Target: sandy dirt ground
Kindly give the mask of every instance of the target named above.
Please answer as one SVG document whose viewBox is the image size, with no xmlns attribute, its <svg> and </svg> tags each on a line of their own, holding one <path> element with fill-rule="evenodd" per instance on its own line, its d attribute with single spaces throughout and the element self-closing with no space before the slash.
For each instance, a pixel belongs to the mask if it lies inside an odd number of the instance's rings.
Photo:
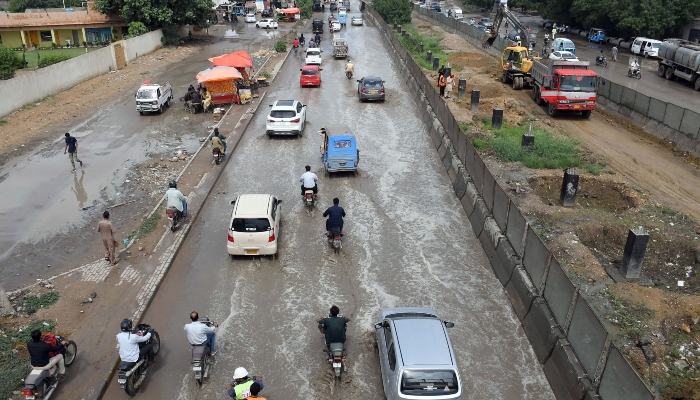
<svg viewBox="0 0 700 400">
<path fill-rule="evenodd" d="M 697 159 L 654 137 L 625 119 L 597 109 L 587 121 L 576 115 L 552 119 L 531 98 L 531 90 L 516 91 L 499 81 L 501 71 L 497 58 L 485 54 L 458 35 L 449 33 L 421 19 L 414 13 L 414 24 L 424 35 L 442 35 L 441 46 L 449 52 L 448 62 L 456 78 L 467 78 L 467 98 L 458 99 L 455 91 L 447 102 L 457 121 L 469 125 L 467 136 L 484 139 L 493 134 L 483 129 L 482 121 L 490 118 L 493 107 L 503 108 L 505 121 L 510 125 L 529 125 L 577 140 L 582 144 L 584 163 L 605 165 L 602 175 L 581 174 L 576 208 L 560 207 L 561 171 L 529 169 L 518 163 L 504 163 L 487 150 L 481 154 L 499 183 L 509 194 L 585 296 L 634 366 L 662 399 L 696 399 L 700 389 L 697 370 L 700 334 L 700 279 L 695 271 L 700 265 L 700 224 L 700 177 Z M 628 229 L 641 225 L 650 232 L 650 241 L 645 258 L 642 279 L 628 283 L 618 272 Z M 482 91 L 478 113 L 469 111 L 469 91 L 474 88 Z M 437 71 L 424 71 L 432 79 L 437 90 Z"/>
</svg>

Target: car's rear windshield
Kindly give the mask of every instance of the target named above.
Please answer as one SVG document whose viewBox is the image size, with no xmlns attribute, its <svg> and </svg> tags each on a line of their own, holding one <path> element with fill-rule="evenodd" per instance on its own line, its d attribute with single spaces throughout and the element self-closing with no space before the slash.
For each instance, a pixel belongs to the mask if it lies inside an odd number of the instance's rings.
<svg viewBox="0 0 700 400">
<path fill-rule="evenodd" d="M 380 80 L 364 80 L 363 85 L 364 87 L 371 88 L 376 88 L 378 89 L 382 87 L 382 81 Z"/>
<path fill-rule="evenodd" d="M 320 52 L 316 50 L 309 50 L 308 52 L 307 50 L 307 55 L 312 56 L 319 56 L 320 54 Z"/>
<path fill-rule="evenodd" d="M 457 376 L 454 371 L 448 370 L 408 370 L 403 373 L 401 381 L 401 392 L 406 395 L 425 396 L 441 396 L 455 394 L 459 392 Z"/>
<path fill-rule="evenodd" d="M 316 75 L 317 73 L 317 71 L 312 69 L 306 69 L 302 71 L 302 75 Z"/>
<path fill-rule="evenodd" d="M 265 232 L 270 230 L 270 224 L 268 218 L 234 218 L 232 225 L 232 230 L 238 232 Z"/>
<path fill-rule="evenodd" d="M 275 118 L 292 118 L 296 117 L 296 112 L 292 110 L 274 110 L 270 112 L 270 117 Z"/>
</svg>

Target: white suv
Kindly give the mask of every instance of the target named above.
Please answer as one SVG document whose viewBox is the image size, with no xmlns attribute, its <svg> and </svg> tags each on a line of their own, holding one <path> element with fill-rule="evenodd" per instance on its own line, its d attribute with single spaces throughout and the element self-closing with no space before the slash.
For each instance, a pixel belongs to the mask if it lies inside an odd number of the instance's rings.
<svg viewBox="0 0 700 400">
<path fill-rule="evenodd" d="M 273 29 L 277 29 L 278 27 L 278 22 L 273 19 L 262 19 L 256 23 L 256 28 Z"/>
<path fill-rule="evenodd" d="M 231 257 L 235 255 L 273 255 L 278 252 L 279 230 L 281 215 L 281 201 L 271 194 L 242 194 L 236 200 L 232 201 L 233 209 L 228 231 L 227 251 Z"/>
<path fill-rule="evenodd" d="M 295 100 L 278 100 L 270 105 L 271 109 L 266 121 L 266 132 L 269 136 L 276 135 L 293 135 L 302 136 L 305 125 L 306 117 L 306 106 L 300 102 Z"/>
</svg>

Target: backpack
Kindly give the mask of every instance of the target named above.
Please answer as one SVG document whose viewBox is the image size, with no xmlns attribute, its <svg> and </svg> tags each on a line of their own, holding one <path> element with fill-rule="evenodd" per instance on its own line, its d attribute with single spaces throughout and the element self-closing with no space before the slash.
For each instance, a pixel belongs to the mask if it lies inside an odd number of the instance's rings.
<svg viewBox="0 0 700 400">
<path fill-rule="evenodd" d="M 57 341 L 56 336 L 52 333 L 48 333 L 44 335 L 43 340 L 44 342 L 49 344 L 52 346 L 57 346 Z M 59 354 L 59 352 L 49 352 L 49 356 L 50 358 L 55 356 Z"/>
</svg>

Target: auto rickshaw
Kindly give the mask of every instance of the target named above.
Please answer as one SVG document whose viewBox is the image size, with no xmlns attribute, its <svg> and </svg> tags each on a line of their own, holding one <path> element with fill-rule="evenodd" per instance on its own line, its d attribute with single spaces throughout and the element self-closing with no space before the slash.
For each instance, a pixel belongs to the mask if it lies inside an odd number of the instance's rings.
<svg viewBox="0 0 700 400">
<path fill-rule="evenodd" d="M 326 127 L 326 133 L 324 138 L 323 157 L 324 167 L 328 173 L 346 171 L 356 172 L 358 168 L 359 158 L 359 151 L 357 147 L 357 139 L 350 129 L 344 125 L 330 125 Z"/>
<path fill-rule="evenodd" d="M 589 32 L 588 38 L 589 42 L 593 42 L 601 44 L 605 42 L 606 38 L 605 30 L 598 28 L 591 28 Z"/>
</svg>

